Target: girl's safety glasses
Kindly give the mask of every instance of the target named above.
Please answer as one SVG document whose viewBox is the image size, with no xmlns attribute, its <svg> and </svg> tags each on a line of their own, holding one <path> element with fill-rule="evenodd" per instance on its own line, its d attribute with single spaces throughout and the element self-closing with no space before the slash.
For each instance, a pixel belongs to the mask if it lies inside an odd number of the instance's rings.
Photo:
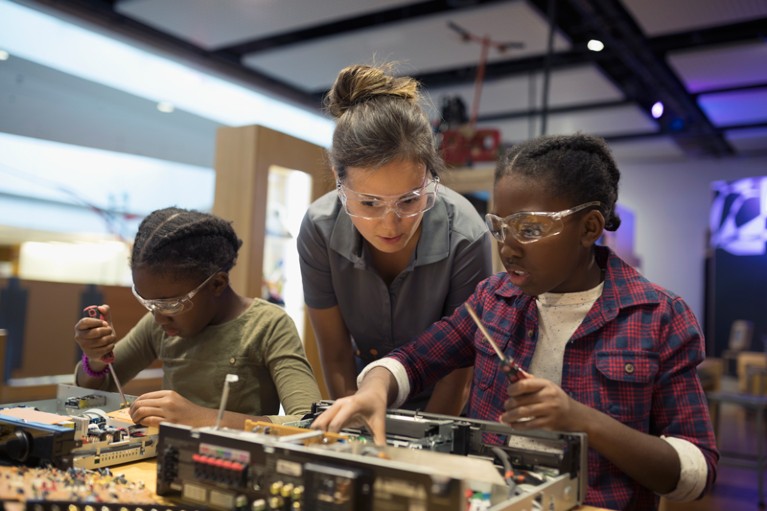
<svg viewBox="0 0 767 511">
<path fill-rule="evenodd" d="M 146 299 L 140 296 L 135 287 L 135 283 L 132 287 L 132 291 L 135 298 L 148 310 L 153 313 L 170 316 L 178 315 L 193 309 L 193 303 L 192 298 L 221 270 L 217 270 L 194 289 L 185 295 L 180 297 L 163 299 Z"/>
<path fill-rule="evenodd" d="M 520 243 L 526 244 L 533 243 L 545 238 L 559 234 L 564 227 L 563 218 L 590 207 L 602 205 L 600 201 L 592 201 L 558 212 L 519 212 L 503 218 L 490 214 L 485 215 L 486 223 L 491 234 L 500 242 L 505 242 L 508 235 Z"/>
</svg>

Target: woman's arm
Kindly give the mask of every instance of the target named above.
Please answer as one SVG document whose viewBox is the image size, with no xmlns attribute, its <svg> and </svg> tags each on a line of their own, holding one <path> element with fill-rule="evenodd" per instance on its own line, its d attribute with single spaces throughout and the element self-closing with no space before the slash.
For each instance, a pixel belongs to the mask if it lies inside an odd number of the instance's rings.
<svg viewBox="0 0 767 511">
<path fill-rule="evenodd" d="M 492 273 L 492 262 L 491 258 L 492 246 L 489 235 L 484 235 L 463 246 L 457 247 L 451 274 L 450 292 L 446 299 L 446 305 L 442 316 L 447 316 L 453 313 L 456 308 L 463 306 L 464 302 L 471 296 L 478 284 Z M 426 412 L 458 416 L 462 413 L 470 393 L 470 384 L 473 373 L 472 367 L 454 371 L 437 383 L 426 407 Z"/>
<path fill-rule="evenodd" d="M 493 244 L 490 234 L 485 231 L 480 237 L 471 241 L 458 245 L 455 250 L 450 278 L 450 289 L 445 301 L 445 308 L 442 315 L 450 315 L 456 308 L 461 307 L 466 300 L 473 294 L 478 284 L 493 274 L 492 259 Z"/>
<path fill-rule="evenodd" d="M 297 242 L 302 281 L 307 312 L 316 338 L 324 378 L 331 398 L 335 399 L 352 394 L 356 391 L 356 371 L 349 332 L 339 309 L 333 281 L 333 266 L 328 241 L 332 228 L 328 227 L 328 222 L 335 223 L 335 215 L 324 210 L 330 206 L 329 199 L 334 205 L 337 199 L 334 193 L 331 198 L 326 195 L 312 204 L 303 219 Z"/>
<path fill-rule="evenodd" d="M 335 306 L 327 309 L 318 309 L 307 307 L 310 320 L 316 337 L 325 380 L 332 399 L 336 399 L 354 394 L 357 390 L 356 379 L 356 371 L 349 332 L 342 318 L 339 308 Z"/>
<path fill-rule="evenodd" d="M 473 373 L 473 368 L 470 367 L 456 370 L 451 373 L 439 381 L 435 386 L 433 392 L 425 409 L 426 412 L 440 414 L 457 416 L 461 414 L 469 396 L 471 378 Z"/>
</svg>

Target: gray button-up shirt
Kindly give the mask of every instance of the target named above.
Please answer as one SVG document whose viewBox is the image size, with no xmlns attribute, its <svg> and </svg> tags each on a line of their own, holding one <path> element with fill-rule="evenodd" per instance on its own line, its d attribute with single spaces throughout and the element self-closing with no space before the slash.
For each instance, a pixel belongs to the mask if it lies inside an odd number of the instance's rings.
<svg viewBox="0 0 767 511">
<path fill-rule="evenodd" d="M 405 270 L 387 286 L 373 267 L 368 245 L 343 209 L 335 191 L 329 192 L 310 206 L 303 220 L 298 240 L 298 246 L 305 301 L 310 308 L 322 309 L 338 305 L 357 350 L 356 354 L 365 364 L 377 359 L 419 334 L 434 322 L 449 314 L 469 297 L 478 283 L 492 273 L 491 238 L 481 217 L 471 203 L 461 195 L 441 186 L 435 206 L 424 214 L 422 230 L 414 256 Z"/>
</svg>

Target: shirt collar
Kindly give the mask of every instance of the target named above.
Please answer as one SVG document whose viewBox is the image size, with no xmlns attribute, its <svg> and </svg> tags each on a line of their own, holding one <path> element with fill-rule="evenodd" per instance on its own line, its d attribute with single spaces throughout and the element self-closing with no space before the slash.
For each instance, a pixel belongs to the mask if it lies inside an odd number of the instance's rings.
<svg viewBox="0 0 767 511">
<path fill-rule="evenodd" d="M 364 267 L 364 262 L 362 252 L 362 240 L 361 236 L 352 223 L 351 219 L 345 211 L 341 203 L 340 199 L 336 199 L 336 206 L 338 209 L 335 224 L 332 230 L 329 243 L 330 248 L 342 256 L 347 259 L 357 267 Z"/>
<path fill-rule="evenodd" d="M 659 303 L 660 299 L 656 286 L 649 281 L 634 268 L 617 256 L 609 247 L 595 246 L 597 264 L 601 267 L 606 269 L 605 274 L 605 285 L 602 296 L 604 311 L 618 310 L 637 305 Z"/>
</svg>

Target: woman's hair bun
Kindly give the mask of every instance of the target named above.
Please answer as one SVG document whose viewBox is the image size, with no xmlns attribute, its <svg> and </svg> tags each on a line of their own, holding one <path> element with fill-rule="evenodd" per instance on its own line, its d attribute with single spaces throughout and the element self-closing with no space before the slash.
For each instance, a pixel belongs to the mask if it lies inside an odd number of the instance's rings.
<svg viewBox="0 0 767 511">
<path fill-rule="evenodd" d="M 391 74 L 392 65 L 379 66 L 357 65 L 352 65 L 341 70 L 330 90 L 325 97 L 325 110 L 336 119 L 354 106 L 383 97 L 397 97 L 409 101 L 417 101 L 419 93 L 419 84 L 415 79 L 408 77 L 397 77 Z"/>
</svg>

